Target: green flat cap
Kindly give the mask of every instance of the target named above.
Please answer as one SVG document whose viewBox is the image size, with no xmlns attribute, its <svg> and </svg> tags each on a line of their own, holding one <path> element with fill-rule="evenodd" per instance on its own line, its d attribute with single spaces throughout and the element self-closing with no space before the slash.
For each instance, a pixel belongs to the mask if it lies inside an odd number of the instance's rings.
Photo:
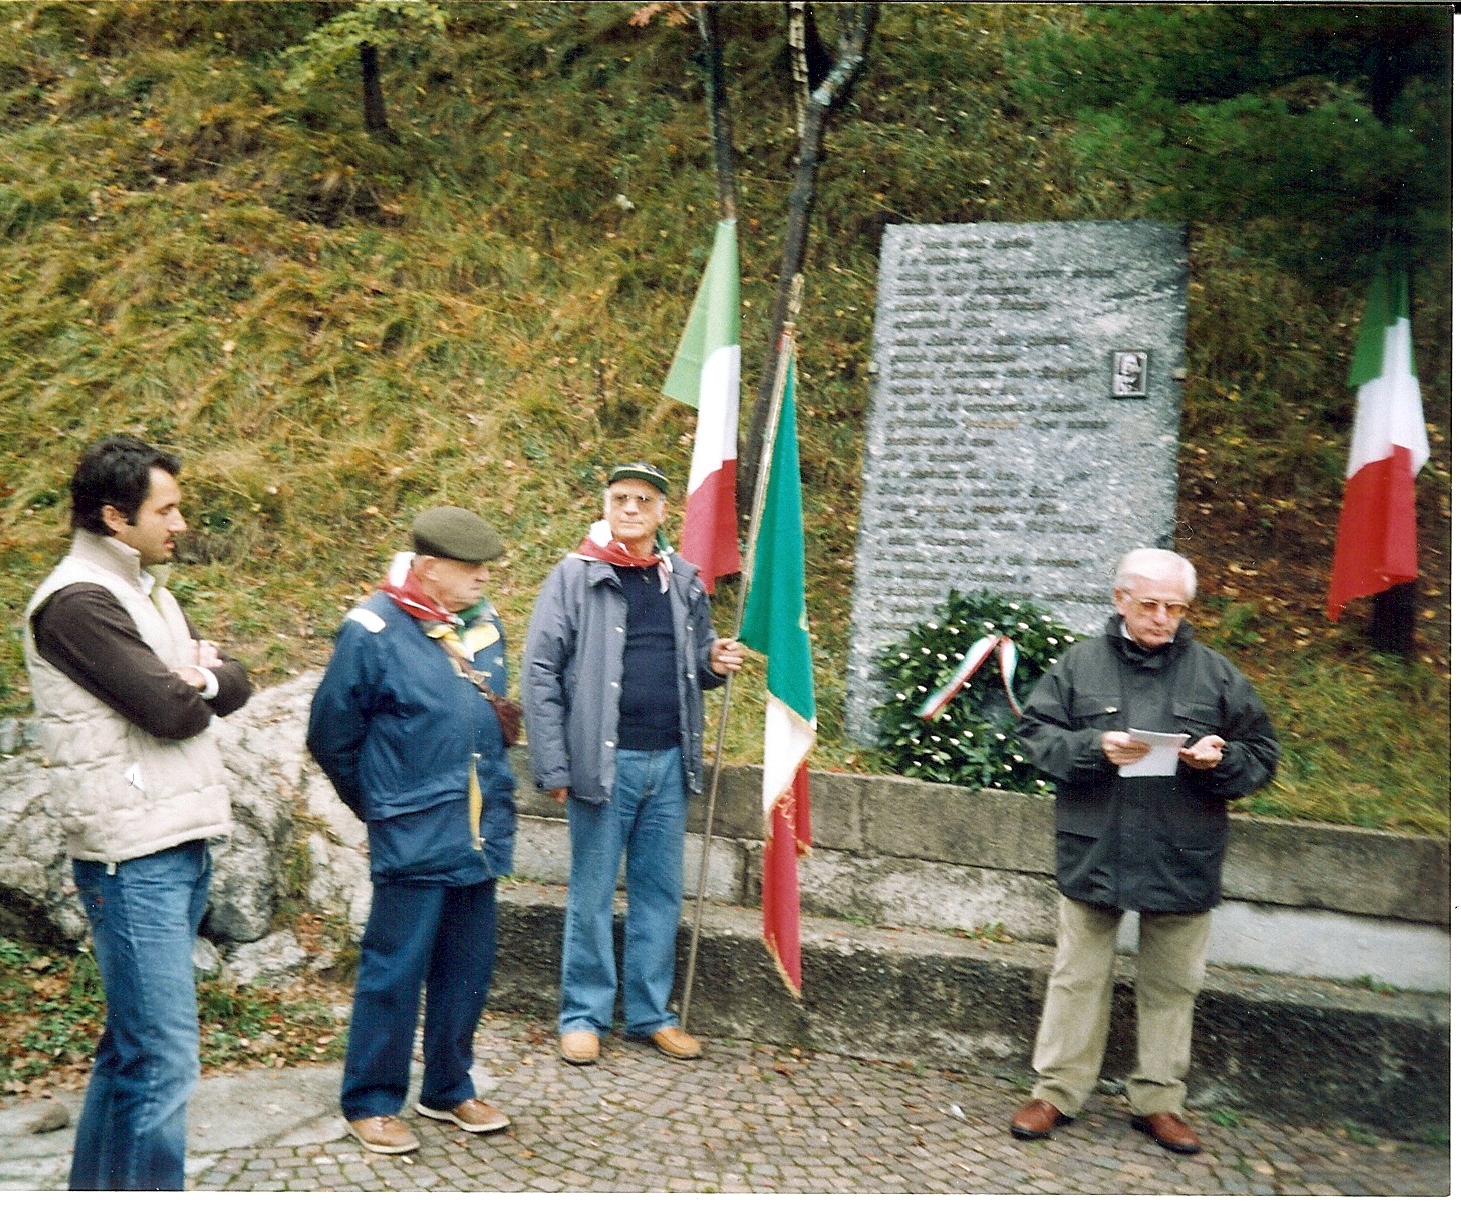
<svg viewBox="0 0 1461 1205">
<path fill-rule="evenodd" d="M 506 549 L 501 539 L 492 527 L 476 514 L 457 506 L 439 506 L 422 511 L 412 523 L 411 532 L 414 548 L 418 554 L 434 556 L 473 564 L 498 559 Z"/>
<path fill-rule="evenodd" d="M 611 485 L 623 479 L 636 479 L 645 481 L 656 487 L 662 493 L 668 495 L 668 481 L 664 473 L 654 466 L 646 462 L 639 461 L 613 466 L 608 475 L 607 484 Z"/>
</svg>

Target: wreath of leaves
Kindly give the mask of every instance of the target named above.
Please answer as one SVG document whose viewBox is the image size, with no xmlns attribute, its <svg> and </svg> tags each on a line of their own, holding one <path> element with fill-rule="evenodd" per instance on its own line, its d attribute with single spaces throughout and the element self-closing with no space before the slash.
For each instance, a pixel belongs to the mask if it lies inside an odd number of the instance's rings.
<svg viewBox="0 0 1461 1205">
<path fill-rule="evenodd" d="M 919 719 L 917 713 L 929 696 L 947 680 L 975 640 L 990 634 L 1010 635 L 1019 654 L 1012 689 L 1022 703 L 1042 675 L 1068 647 L 1081 638 L 1031 604 L 982 591 L 966 595 L 951 590 L 947 603 L 933 620 L 914 626 L 900 643 L 886 647 L 877 662 L 889 692 L 875 713 L 879 746 L 893 769 L 902 776 L 971 787 L 1043 793 L 1053 789 L 1029 762 L 1013 732 L 1016 721 L 1005 696 L 995 653 L 932 723 Z"/>
</svg>

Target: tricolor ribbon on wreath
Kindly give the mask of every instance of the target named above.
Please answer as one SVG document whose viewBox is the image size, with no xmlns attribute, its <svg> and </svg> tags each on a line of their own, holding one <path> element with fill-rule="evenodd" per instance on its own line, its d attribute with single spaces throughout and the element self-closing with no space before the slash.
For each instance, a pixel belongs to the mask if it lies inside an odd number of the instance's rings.
<svg viewBox="0 0 1461 1205">
<path fill-rule="evenodd" d="M 957 694 L 973 677 L 994 651 L 998 649 L 998 662 L 1005 693 L 1012 710 L 1017 717 L 1023 714 L 1013 692 L 1013 681 L 1018 655 L 1013 639 L 1007 635 L 990 634 L 983 637 L 970 646 L 949 680 L 930 696 L 916 714 L 927 723 L 937 718 Z"/>
</svg>

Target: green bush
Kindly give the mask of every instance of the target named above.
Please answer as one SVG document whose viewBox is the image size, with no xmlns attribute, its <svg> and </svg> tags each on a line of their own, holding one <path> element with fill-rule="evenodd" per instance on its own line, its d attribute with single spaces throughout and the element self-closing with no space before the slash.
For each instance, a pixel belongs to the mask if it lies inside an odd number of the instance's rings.
<svg viewBox="0 0 1461 1205">
<path fill-rule="evenodd" d="M 1009 635 L 1019 656 L 1012 679 L 1015 698 L 1022 701 L 1059 654 L 1080 638 L 1029 603 L 982 592 L 965 595 L 953 590 L 936 619 L 915 626 L 902 641 L 885 649 L 877 661 L 890 693 L 877 711 L 878 741 L 890 768 L 907 777 L 979 788 L 985 787 L 1039 793 L 1052 789 L 1029 763 L 1013 733 L 1015 718 L 1006 699 L 995 652 L 934 720 L 926 722 L 917 716 L 928 697 L 948 680 L 974 642 L 989 634 Z"/>
</svg>

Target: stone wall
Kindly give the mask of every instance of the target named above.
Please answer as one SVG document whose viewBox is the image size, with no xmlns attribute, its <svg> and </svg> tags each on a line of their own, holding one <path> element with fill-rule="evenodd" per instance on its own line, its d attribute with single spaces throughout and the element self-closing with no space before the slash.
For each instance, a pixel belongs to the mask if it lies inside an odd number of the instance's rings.
<svg viewBox="0 0 1461 1205">
<path fill-rule="evenodd" d="M 1047 946 L 1054 938 L 1053 837 L 1047 799 L 927 784 L 904 779 L 820 773 L 812 774 L 814 853 L 800 863 L 804 913 L 872 925 L 998 935 Z M 1221 965 L 1434 992 L 1449 991 L 1450 846 L 1445 840 L 1235 816 L 1222 905 L 1215 916 L 1211 962 Z M 308 871 L 307 901 L 316 911 L 345 918 L 356 934 L 362 930 L 370 901 L 364 826 L 346 809 L 303 749 L 303 730 L 317 675 L 306 675 L 257 695 L 244 710 L 218 725 L 231 776 L 237 832 L 216 854 L 215 882 L 203 935 L 230 950 L 268 935 L 286 866 Z M 74 943 L 86 934 L 37 751 L 23 748 L 0 761 L 0 931 L 44 942 Z M 761 824 L 757 767 L 733 767 L 722 773 L 707 878 L 707 898 L 718 903 L 756 907 L 760 896 Z M 568 856 L 563 808 L 529 786 L 525 749 L 513 751 L 521 787 L 515 878 L 551 884 L 566 883 Z M 686 842 L 687 893 L 699 879 L 700 838 Z M 704 799 L 691 805 L 691 833 L 704 832 Z"/>
<path fill-rule="evenodd" d="M 880 925 L 971 933 L 997 930 L 1020 941 L 1054 944 L 1056 899 L 1051 801 L 1041 797 L 923 783 L 901 778 L 815 773 L 811 776 L 814 853 L 800 863 L 803 913 Z M 1443 839 L 1235 815 L 1224 876 L 1225 902 L 1215 911 L 1211 963 L 1336 980 L 1364 980 L 1412 990 L 1449 991 L 1450 851 Z M 758 767 L 734 767 L 723 772 L 716 811 L 706 897 L 720 903 L 757 906 L 760 895 L 760 787 Z M 536 792 L 522 791 L 517 875 L 548 883 L 566 882 L 566 841 L 562 808 Z M 697 882 L 700 842 L 691 840 L 686 851 L 686 883 Z M 704 801 L 692 805 L 691 832 L 704 833 Z M 1134 917 L 1127 917 L 1122 949 L 1134 949 Z"/>
<path fill-rule="evenodd" d="M 803 998 L 798 1003 L 784 990 L 763 947 L 758 909 L 707 904 L 688 1025 L 696 1034 L 831 1051 L 875 1059 L 902 1058 L 953 1070 L 974 1066 L 1028 1082 L 1031 1052 L 1053 951 L 1045 945 L 964 938 L 920 929 L 874 927 L 803 916 Z M 1388 992 L 1282 975 L 1254 975 L 1213 966 L 1197 1002 L 1188 1104 L 1309 1125 L 1346 1123 L 1381 1134 L 1430 1141 L 1449 1132 L 1449 999 L 1434 995 Z M 565 892 L 560 887 L 514 882 L 501 891 L 499 958 L 492 998 L 496 1006 L 551 1020 L 557 1013 L 559 943 Z M 1119 958 L 1102 1091 L 1115 1091 L 1135 1059 L 1133 959 Z M 678 983 L 683 990 L 688 939 L 682 927 Z"/>
<path fill-rule="evenodd" d="M 216 725 L 229 778 L 235 828 L 231 840 L 216 847 L 214 876 L 204 935 L 227 945 L 257 942 L 271 932 L 281 882 L 297 828 L 296 812 L 304 791 L 319 774 L 303 748 L 303 729 L 317 674 L 259 693 L 241 712 Z M 86 918 L 76 897 L 54 803 L 48 795 L 44 765 L 28 724 L 0 732 L 6 751 L 0 758 L 0 932 L 43 943 L 72 944 L 86 934 Z"/>
</svg>

